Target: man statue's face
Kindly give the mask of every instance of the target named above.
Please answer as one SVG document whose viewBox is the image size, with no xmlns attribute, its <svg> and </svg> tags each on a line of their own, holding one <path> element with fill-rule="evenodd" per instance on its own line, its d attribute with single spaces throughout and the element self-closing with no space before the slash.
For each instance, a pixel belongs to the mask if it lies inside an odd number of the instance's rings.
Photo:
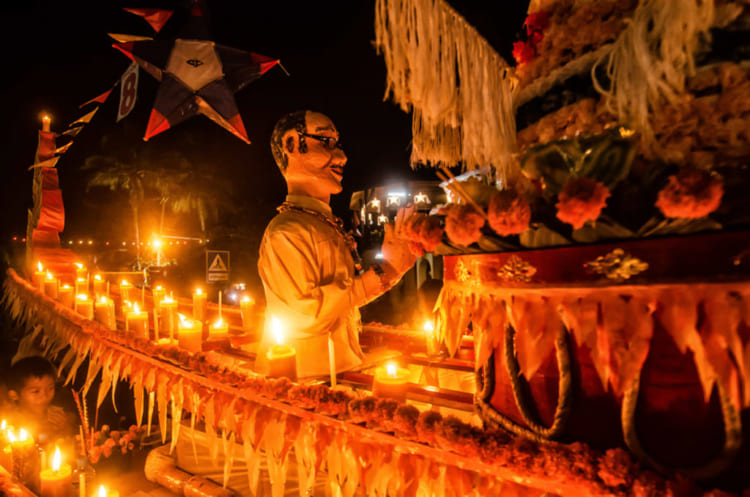
<svg viewBox="0 0 750 497">
<path fill-rule="evenodd" d="M 339 133 L 330 119 L 325 115 L 309 111 L 306 115 L 306 129 L 304 133 L 294 130 L 288 131 L 283 138 L 286 144 L 289 136 L 293 136 L 296 140 L 293 150 L 286 150 L 289 161 L 285 176 L 288 182 L 306 183 L 323 195 L 331 195 L 341 192 L 342 188 L 343 169 L 347 161 L 346 155 L 338 145 Z M 306 152 L 300 151 L 300 141 L 305 142 Z"/>
</svg>

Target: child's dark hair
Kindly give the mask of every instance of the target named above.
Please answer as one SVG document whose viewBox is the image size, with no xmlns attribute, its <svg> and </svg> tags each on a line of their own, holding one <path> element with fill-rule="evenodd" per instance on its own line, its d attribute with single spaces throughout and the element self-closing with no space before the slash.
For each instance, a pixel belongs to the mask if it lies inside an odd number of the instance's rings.
<svg viewBox="0 0 750 497">
<path fill-rule="evenodd" d="M 56 379 L 57 375 L 54 367 L 46 358 L 39 356 L 32 356 L 18 360 L 9 370 L 6 382 L 8 389 L 18 392 L 23 389 L 27 380 L 31 378 L 41 378 L 47 376 Z"/>
</svg>

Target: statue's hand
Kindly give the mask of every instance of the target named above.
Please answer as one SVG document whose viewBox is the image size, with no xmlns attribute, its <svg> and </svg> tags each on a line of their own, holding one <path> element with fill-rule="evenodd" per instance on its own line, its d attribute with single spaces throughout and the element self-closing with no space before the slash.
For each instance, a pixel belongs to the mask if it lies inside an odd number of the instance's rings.
<svg viewBox="0 0 750 497">
<path fill-rule="evenodd" d="M 407 240 L 401 236 L 404 220 L 408 218 L 413 212 L 414 208 L 401 208 L 397 214 L 394 225 L 389 224 L 385 225 L 385 234 L 381 250 L 384 262 L 390 266 L 400 275 L 409 270 L 414 264 L 416 260 L 416 256 L 410 251 Z"/>
</svg>

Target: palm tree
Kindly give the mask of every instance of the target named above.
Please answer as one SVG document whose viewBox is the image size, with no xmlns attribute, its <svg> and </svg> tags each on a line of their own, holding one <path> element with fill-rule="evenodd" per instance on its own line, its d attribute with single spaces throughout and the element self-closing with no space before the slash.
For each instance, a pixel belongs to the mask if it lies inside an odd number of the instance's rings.
<svg viewBox="0 0 750 497">
<path fill-rule="evenodd" d="M 218 177 L 213 170 L 193 168 L 191 173 L 182 177 L 182 183 L 171 201 L 171 208 L 173 212 L 187 214 L 193 212 L 197 214 L 203 238 L 206 238 L 206 224 L 209 219 L 217 219 L 219 211 L 232 212 L 236 208 L 231 201 L 232 186 L 230 182 L 222 177 Z"/>
<path fill-rule="evenodd" d="M 94 171 L 87 183 L 86 192 L 95 187 L 105 187 L 112 191 L 123 191 L 127 193 L 130 207 L 133 218 L 137 257 L 136 261 L 137 269 L 141 270 L 139 220 L 139 209 L 143 202 L 145 194 L 144 182 L 145 170 L 133 162 L 121 160 L 114 156 L 97 155 L 87 158 L 82 169 Z"/>
</svg>

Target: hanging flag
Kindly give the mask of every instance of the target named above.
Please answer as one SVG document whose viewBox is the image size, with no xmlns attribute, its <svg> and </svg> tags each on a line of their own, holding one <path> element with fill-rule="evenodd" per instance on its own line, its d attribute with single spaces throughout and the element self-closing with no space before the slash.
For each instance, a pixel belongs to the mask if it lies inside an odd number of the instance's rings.
<svg viewBox="0 0 750 497">
<path fill-rule="evenodd" d="M 133 109 L 136 103 L 138 82 L 139 68 L 138 64 L 133 62 L 126 70 L 121 79 L 120 90 L 120 101 L 118 109 L 117 122 L 118 122 L 127 116 Z"/>
<path fill-rule="evenodd" d="M 126 43 L 134 41 L 146 41 L 154 39 L 151 37 L 135 35 L 124 34 L 114 33 L 108 33 L 108 36 L 113 39 L 119 43 Z"/>
<path fill-rule="evenodd" d="M 116 85 L 119 84 L 119 79 L 113 87 L 103 93 L 84 103 L 78 106 L 82 108 L 90 104 L 95 102 L 100 105 L 104 103 L 111 93 Z"/>
<path fill-rule="evenodd" d="M 123 8 L 123 10 L 141 17 L 153 28 L 156 33 L 160 31 L 173 14 L 173 11 L 160 9 L 146 8 Z"/>
<path fill-rule="evenodd" d="M 77 120 L 71 123 L 65 131 L 60 134 L 72 137 L 76 137 L 82 130 L 85 126 L 85 124 L 89 123 L 99 109 L 99 105 L 91 111 Z"/>
<path fill-rule="evenodd" d="M 59 159 L 59 157 L 55 157 L 39 162 L 31 166 L 29 166 L 27 170 L 32 170 L 36 168 L 51 168 L 55 167 L 57 162 Z"/>
<path fill-rule="evenodd" d="M 57 148 L 55 151 L 55 155 L 59 155 L 63 154 L 72 146 L 73 142 L 72 140 L 66 144 Z"/>
</svg>

